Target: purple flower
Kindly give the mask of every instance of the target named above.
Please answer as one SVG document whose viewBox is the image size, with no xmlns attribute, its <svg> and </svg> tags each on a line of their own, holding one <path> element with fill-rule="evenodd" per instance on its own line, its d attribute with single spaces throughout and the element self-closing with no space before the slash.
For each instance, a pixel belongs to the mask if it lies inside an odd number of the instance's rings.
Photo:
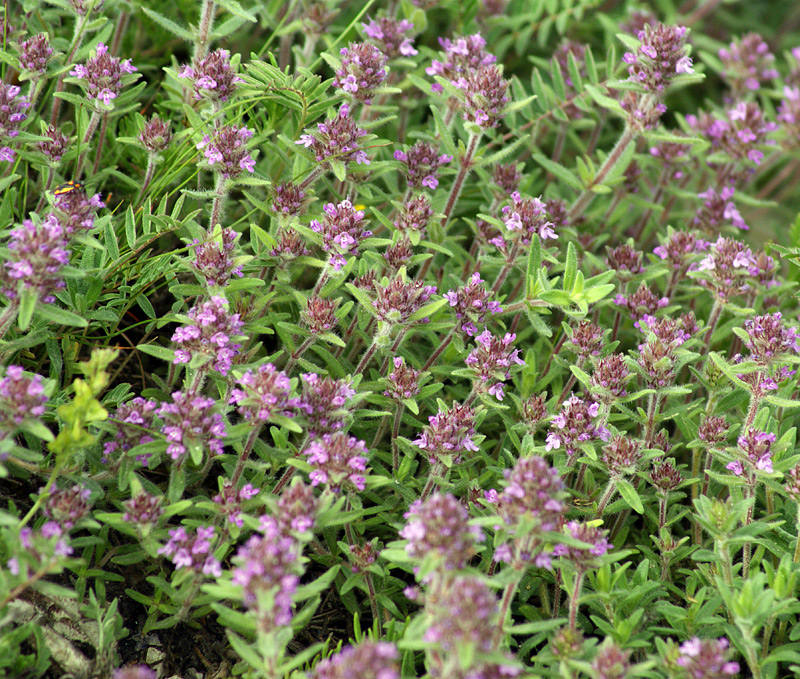
<svg viewBox="0 0 800 679">
<path fill-rule="evenodd" d="M 113 440 L 105 443 L 103 450 L 103 463 L 107 461 L 108 456 L 117 452 L 124 453 L 138 445 L 151 442 L 155 439 L 149 434 L 154 428 L 155 413 L 157 406 L 156 402 L 138 397 L 120 405 L 108 419 L 117 425 Z M 146 467 L 151 453 L 137 455 L 136 460 Z"/>
<path fill-rule="evenodd" d="M 321 221 L 311 219 L 310 228 L 321 235 L 323 251 L 331 253 L 331 263 L 336 271 L 340 270 L 347 262 L 345 255 L 358 255 L 360 242 L 373 234 L 365 228 L 364 211 L 356 210 L 350 200 L 345 200 L 337 205 L 328 202 L 324 207 L 324 215 Z"/>
<path fill-rule="evenodd" d="M 62 278 L 61 269 L 69 263 L 70 252 L 67 248 L 67 237 L 64 228 L 54 215 L 50 215 L 43 221 L 24 220 L 22 225 L 11 231 L 7 246 L 10 255 L 0 271 L 0 290 L 10 300 L 17 300 L 21 291 L 31 290 L 43 304 L 55 302 L 54 292 L 65 287 L 65 283 Z"/>
<path fill-rule="evenodd" d="M 249 483 L 240 488 L 235 487 L 231 481 L 223 478 L 221 489 L 219 493 L 213 497 L 213 502 L 217 505 L 222 514 L 227 517 L 229 523 L 233 524 L 241 528 L 244 524 L 243 520 L 242 505 L 247 501 L 256 496 L 260 491 Z"/>
<path fill-rule="evenodd" d="M 506 333 L 502 339 L 493 336 L 487 329 L 475 338 L 476 346 L 465 360 L 466 365 L 471 368 L 475 375 L 475 388 L 478 393 L 487 393 L 502 401 L 504 397 L 504 387 L 503 383 L 511 378 L 510 368 L 514 365 L 524 365 L 525 361 L 519 357 L 519 350 L 510 348 L 512 343 L 516 338 L 516 334 Z"/>
<path fill-rule="evenodd" d="M 305 533 L 312 530 L 316 521 L 316 517 L 320 502 L 315 498 L 313 488 L 307 485 L 300 479 L 296 477 L 290 485 L 284 489 L 275 506 L 275 514 L 278 527 L 287 535 L 293 531 L 299 533 Z"/>
<path fill-rule="evenodd" d="M 569 338 L 566 343 L 566 347 L 570 350 L 575 353 L 578 358 L 579 363 L 583 363 L 590 357 L 594 357 L 599 356 L 604 346 L 604 330 L 599 326 L 589 321 L 584 320 L 579 322 L 572 330 Z"/>
<path fill-rule="evenodd" d="M 82 519 L 89 514 L 91 491 L 88 487 L 76 484 L 71 487 L 51 490 L 43 505 L 43 512 L 45 516 L 56 522 L 65 530 L 69 530 Z"/>
<path fill-rule="evenodd" d="M 667 345 L 680 346 L 685 342 L 690 339 L 692 335 L 697 329 L 697 325 L 693 314 L 690 313 L 678 319 L 667 317 L 657 318 L 650 315 L 646 315 L 641 318 L 638 324 L 640 332 L 654 334 L 658 340 Z M 645 345 L 640 345 L 640 349 L 644 346 Z"/>
<path fill-rule="evenodd" d="M 364 474 L 366 470 L 368 450 L 365 443 L 342 432 L 333 432 L 312 441 L 305 450 L 308 463 L 314 468 L 309 474 L 312 487 L 323 483 L 337 494 L 344 487 L 348 489 L 364 490 L 366 482 Z"/>
<path fill-rule="evenodd" d="M 634 327 L 639 328 L 639 321 L 645 316 L 653 316 L 659 309 L 669 305 L 669 298 L 665 297 L 660 297 L 648 288 L 647 284 L 642 282 L 636 292 L 627 296 L 619 293 L 614 300 L 615 304 L 627 310 L 634 322 Z"/>
<path fill-rule="evenodd" d="M 493 64 L 480 66 L 474 70 L 468 70 L 459 78 L 451 83 L 460 91 L 461 99 L 462 119 L 476 124 L 483 129 L 497 127 L 510 98 L 506 93 L 511 83 L 504 78 L 501 68 Z"/>
<path fill-rule="evenodd" d="M 399 20 L 386 17 L 382 17 L 376 20 L 371 18 L 368 24 L 362 23 L 363 32 L 369 38 L 374 41 L 384 54 L 391 60 L 401 55 L 407 57 L 417 55 L 418 51 L 413 47 L 413 39 L 405 35 L 414 29 L 414 24 L 405 19 Z"/>
<path fill-rule="evenodd" d="M 275 186 L 273 193 L 272 207 L 279 215 L 294 216 L 300 215 L 305 205 L 305 192 L 292 182 L 284 182 Z"/>
<path fill-rule="evenodd" d="M 693 73 L 692 63 L 687 54 L 685 45 L 687 28 L 679 26 L 672 26 L 659 23 L 648 24 L 637 34 L 640 44 L 635 53 L 628 52 L 623 55 L 623 61 L 628 64 L 629 80 L 642 86 L 645 91 L 660 95 L 676 75 L 681 74 Z"/>
<path fill-rule="evenodd" d="M 727 639 L 723 637 L 718 639 L 701 639 L 696 636 L 680 645 L 680 655 L 675 662 L 680 667 L 684 669 L 687 679 L 723 679 L 737 674 L 740 668 L 738 662 L 727 661 L 729 643 Z"/>
<path fill-rule="evenodd" d="M 606 261 L 610 268 L 615 269 L 618 277 L 621 281 L 628 281 L 634 276 L 644 272 L 642 265 L 643 252 L 635 249 L 629 244 L 625 243 L 614 248 L 606 247 Z"/>
<path fill-rule="evenodd" d="M 74 12 L 80 16 L 86 16 L 90 11 L 96 13 L 100 12 L 105 4 L 105 0 L 68 0 L 68 1 Z"/>
<path fill-rule="evenodd" d="M 172 336 L 171 340 L 179 345 L 175 352 L 174 364 L 185 364 L 200 357 L 205 357 L 214 370 L 218 371 L 222 376 L 226 376 L 231 367 L 233 358 L 238 355 L 241 344 L 235 343 L 233 338 L 240 335 L 243 324 L 238 314 L 229 314 L 227 300 L 220 296 L 215 296 L 192 308 L 188 313 L 189 323 L 176 329 Z"/>
<path fill-rule="evenodd" d="M 636 468 L 642 457 L 642 442 L 631 438 L 627 436 L 613 436 L 608 445 L 603 447 L 602 461 L 608 469 L 609 473 L 612 477 L 619 477 L 635 473 Z"/>
<path fill-rule="evenodd" d="M 99 193 L 89 198 L 82 189 L 65 192 L 55 196 L 53 206 L 56 215 L 63 226 L 65 233 L 69 236 L 82 231 L 90 231 L 94 226 L 97 211 L 105 206 Z"/>
<path fill-rule="evenodd" d="M 387 80 L 387 72 L 385 67 L 387 60 L 386 55 L 377 47 L 370 43 L 352 43 L 340 50 L 341 66 L 336 72 L 332 83 L 333 87 L 340 89 L 366 105 L 370 105 L 372 94 Z"/>
<path fill-rule="evenodd" d="M 19 86 L 0 83 L 0 141 L 7 141 L 18 136 L 21 123 L 27 119 L 28 115 L 27 110 L 31 105 L 26 96 L 20 94 L 21 90 Z M 0 151 L 0 160 L 13 161 L 17 155 L 10 147 L 4 146 Z"/>
<path fill-rule="evenodd" d="M 48 521 L 35 531 L 27 526 L 21 528 L 18 532 L 18 548 L 11 547 L 15 555 L 7 561 L 8 570 L 14 577 L 20 577 L 22 581 L 29 580 L 35 572 L 43 568 L 48 569 L 58 565 L 59 560 L 72 554 L 74 550 L 68 543 L 62 527 L 55 521 Z"/>
<path fill-rule="evenodd" d="M 449 290 L 444 296 L 448 301 L 450 307 L 454 309 L 455 315 L 459 322 L 457 326 L 459 330 L 469 336 L 474 336 L 478 331 L 478 326 L 485 323 L 487 313 L 495 314 L 503 311 L 498 302 L 489 300 L 493 294 L 485 289 L 480 274 L 476 272 L 471 275 L 469 280 L 463 287 L 453 290 Z"/>
<path fill-rule="evenodd" d="M 674 351 L 676 347 L 674 342 L 666 343 L 657 337 L 652 335 L 644 344 L 639 345 L 639 355 L 636 362 L 642 370 L 645 381 L 649 387 L 656 389 L 662 389 L 673 385 L 675 380 L 675 356 Z"/>
<path fill-rule="evenodd" d="M 420 237 L 424 237 L 427 228 L 435 214 L 429 199 L 423 194 L 410 197 L 398 210 L 398 215 L 393 223 L 395 227 L 400 233 L 408 236 L 416 242 Z"/>
<path fill-rule="evenodd" d="M 165 151 L 169 145 L 172 137 L 169 121 L 161 120 L 157 114 L 153 114 L 149 120 L 145 122 L 144 126 L 137 138 L 147 150 L 150 154 L 157 155 Z"/>
<path fill-rule="evenodd" d="M 425 69 L 428 76 L 439 76 L 451 81 L 455 81 L 462 75 L 470 71 L 474 71 L 480 67 L 496 63 L 496 57 L 485 51 L 486 42 L 478 33 L 474 35 L 454 38 L 452 41 L 446 38 L 439 38 L 440 44 L 444 51 L 443 61 L 433 60 L 431 66 Z M 434 81 L 431 89 L 435 92 L 443 91 L 442 85 Z"/>
<path fill-rule="evenodd" d="M 108 47 L 102 43 L 99 43 L 94 53 L 87 61 L 85 65 L 76 65 L 69 74 L 85 82 L 81 83 L 86 93 L 87 98 L 91 100 L 102 101 L 106 108 L 110 108 L 114 99 L 116 99 L 121 90 L 123 74 L 134 74 L 137 70 L 131 63 L 130 59 L 121 60 L 108 54 Z"/>
<path fill-rule="evenodd" d="M 559 544 L 553 550 L 553 555 L 561 557 L 568 562 L 579 572 L 585 572 L 590 569 L 597 567 L 598 563 L 597 557 L 601 557 L 613 547 L 606 537 L 608 532 L 588 523 L 580 523 L 576 521 L 571 521 L 565 525 L 565 532 L 575 539 L 588 544 L 590 547 L 579 547 L 571 545 Z"/>
<path fill-rule="evenodd" d="M 22 367 L 15 365 L 9 365 L 5 370 L 5 375 L 0 381 L 0 430 L 3 438 L 9 434 L 13 433 L 28 422 L 40 422 L 45 412 L 48 399 L 43 384 L 43 378 L 39 375 L 25 374 Z"/>
<path fill-rule="evenodd" d="M 796 148 L 800 142 L 800 87 L 786 85 L 783 89 L 784 98 L 780 105 L 777 115 L 777 119 L 781 125 L 786 138 L 785 145 L 789 148 Z"/>
<path fill-rule="evenodd" d="M 413 560 L 422 561 L 434 554 L 444 570 L 456 570 L 464 568 L 476 553 L 475 544 L 485 539 L 479 526 L 469 526 L 469 514 L 467 508 L 453 496 L 449 494 L 436 493 L 424 502 L 416 500 L 404 515 L 407 520 L 406 525 L 400 530 L 399 535 L 408 541 L 406 551 Z"/>
<path fill-rule="evenodd" d="M 500 492 L 492 491 L 489 496 L 490 502 L 496 505 L 496 510 L 508 527 L 514 528 L 520 525 L 529 525 L 537 531 L 545 532 L 554 530 L 566 508 L 563 502 L 564 494 L 564 484 L 557 469 L 550 466 L 544 458 L 533 455 L 519 458 L 513 469 L 504 471 L 507 486 Z"/>
<path fill-rule="evenodd" d="M 132 523 L 139 529 L 148 528 L 156 523 L 163 512 L 162 504 L 164 499 L 162 496 L 154 496 L 144 492 L 140 492 L 124 504 L 126 511 L 123 515 L 123 521 L 127 523 Z"/>
<path fill-rule="evenodd" d="M 609 404 L 627 395 L 626 386 L 632 375 L 624 356 L 620 354 L 612 354 L 597 361 L 595 368 L 590 380 L 589 389 L 592 396 L 602 403 Z"/>
<path fill-rule="evenodd" d="M 243 277 L 241 266 L 232 255 L 235 249 L 235 245 L 240 235 L 231 228 L 224 228 L 217 236 L 209 237 L 201 243 L 197 238 L 193 242 L 195 253 L 195 259 L 189 264 L 192 268 L 205 282 L 209 288 L 224 288 L 232 277 Z"/>
<path fill-rule="evenodd" d="M 360 140 L 367 135 L 366 130 L 360 128 L 350 114 L 350 107 L 346 104 L 342 104 L 337 115 L 327 120 L 323 123 L 317 123 L 317 133 L 304 132 L 295 143 L 311 149 L 317 162 L 325 169 L 330 169 L 330 159 L 343 163 L 354 161 L 358 164 L 368 165 L 370 161 L 366 153 L 360 145 Z"/>
<path fill-rule="evenodd" d="M 255 159 L 248 152 L 246 147 L 249 139 L 253 136 L 253 132 L 245 127 L 238 128 L 230 125 L 221 125 L 217 123 L 211 135 L 204 135 L 202 141 L 196 144 L 197 150 L 202 150 L 208 167 L 228 179 L 236 179 L 244 170 L 253 174 L 255 167 Z"/>
<path fill-rule="evenodd" d="M 601 646 L 591 665 L 594 675 L 598 679 L 624 679 L 628 674 L 630 666 L 629 659 L 632 651 L 622 649 L 613 642 L 609 641 Z"/>
<path fill-rule="evenodd" d="M 376 299 L 372 302 L 377 320 L 394 325 L 408 324 L 410 318 L 424 306 L 436 291 L 436 286 L 426 286 L 422 281 L 408 280 L 403 276 L 399 274 L 385 284 L 375 284 Z M 425 318 L 416 322 L 426 323 L 429 319 Z"/>
<path fill-rule="evenodd" d="M 518 168 L 517 163 L 512 163 L 508 164 L 495 164 L 492 175 L 493 183 L 501 189 L 505 195 L 510 195 L 518 191 L 519 185 L 523 176 Z"/>
<path fill-rule="evenodd" d="M 48 34 L 40 33 L 18 43 L 19 60 L 19 64 L 21 72 L 27 72 L 33 77 L 41 77 L 46 71 L 49 60 L 54 51 L 50 45 Z"/>
<path fill-rule="evenodd" d="M 435 415 L 429 417 L 429 424 L 423 430 L 419 437 L 411 443 L 426 451 L 429 462 L 433 465 L 439 462 L 441 458 L 450 457 L 454 463 L 460 461 L 462 454 L 468 451 L 475 452 L 479 450 L 473 439 L 474 434 L 475 410 L 465 404 L 453 403 L 449 409 L 441 410 Z"/>
<path fill-rule="evenodd" d="M 336 380 L 329 377 L 322 378 L 314 373 L 301 374 L 302 391 L 298 408 L 304 413 L 310 436 L 318 436 L 342 429 L 350 413 L 350 408 L 346 407 L 348 403 L 357 393 L 352 387 L 352 382 L 346 379 Z"/>
<path fill-rule="evenodd" d="M 759 147 L 773 143 L 767 136 L 778 128 L 777 123 L 766 120 L 763 112 L 757 103 L 742 101 L 726 111 L 721 119 L 703 112 L 699 116 L 689 115 L 685 117 L 689 126 L 705 136 L 711 143 L 712 149 L 723 151 L 733 158 L 739 160 L 747 159 L 757 166 L 761 163 L 764 153 Z"/>
<path fill-rule="evenodd" d="M 290 396 L 291 390 L 290 378 L 283 372 L 278 370 L 270 363 L 264 363 L 255 371 L 246 371 L 237 381 L 241 388 L 232 389 L 229 403 L 236 404 L 240 414 L 247 420 L 255 420 L 265 424 L 274 414 L 293 418 L 296 409 L 300 406 L 300 400 Z"/>
<path fill-rule="evenodd" d="M 710 290 L 723 301 L 727 301 L 732 297 L 744 294 L 751 289 L 749 279 L 758 275 L 759 269 L 757 262 L 750 248 L 738 241 L 720 236 L 710 247 L 709 253 L 702 259 L 697 267 L 697 271 L 705 272 L 703 277 L 698 280 L 700 285 Z"/>
<path fill-rule="evenodd" d="M 231 66 L 229 52 L 224 49 L 218 49 L 201 58 L 194 60 L 192 66 L 185 65 L 179 73 L 179 77 L 191 80 L 195 94 L 193 98 L 200 100 L 205 98 L 215 102 L 226 102 L 236 89 L 236 85 L 245 82 L 237 76 L 235 68 Z"/>
<path fill-rule="evenodd" d="M 223 439 L 226 433 L 226 428 L 221 415 L 212 411 L 215 404 L 214 399 L 188 392 L 175 391 L 172 395 L 172 402 L 162 404 L 157 413 L 165 422 L 160 431 L 166 436 L 167 446 L 167 454 L 180 465 L 190 449 L 202 451 L 206 446 L 212 455 L 221 455 L 223 451 Z"/>
<path fill-rule="evenodd" d="M 155 671 L 144 665 L 130 665 L 113 671 L 112 675 L 112 679 L 158 679 Z"/>
<path fill-rule="evenodd" d="M 768 473 L 773 473 L 772 454 L 772 446 L 777 440 L 775 434 L 756 430 L 749 427 L 746 432 L 738 438 L 738 446 L 746 457 L 751 473 L 758 470 Z M 725 466 L 737 476 L 744 476 L 744 469 L 741 463 L 737 460 Z"/>
<path fill-rule="evenodd" d="M 339 321 L 336 315 L 340 300 L 339 298 L 334 299 L 322 298 L 317 295 L 313 295 L 307 301 L 305 307 L 300 310 L 300 319 L 302 323 L 310 332 L 314 336 L 318 336 L 335 330 L 338 325 Z"/>
<path fill-rule="evenodd" d="M 585 441 L 599 440 L 607 441 L 610 437 L 610 433 L 603 424 L 595 425 L 594 420 L 599 416 L 599 403 L 586 401 L 577 396 L 573 396 L 564 403 L 560 413 L 552 420 L 549 433 L 546 440 L 546 450 L 564 448 L 568 455 L 568 460 L 570 464 L 579 450 L 579 446 Z"/>
<path fill-rule="evenodd" d="M 407 365 L 402 357 L 395 357 L 393 360 L 394 370 L 387 376 L 388 387 L 384 395 L 401 403 L 404 399 L 412 399 L 420 392 L 420 378 L 421 372 Z"/>
<path fill-rule="evenodd" d="M 547 410 L 546 403 L 548 393 L 544 392 L 539 394 L 530 396 L 521 402 L 519 409 L 519 418 L 526 426 L 531 433 L 535 431 L 547 415 Z"/>
<path fill-rule="evenodd" d="M 276 244 L 270 252 L 271 256 L 280 258 L 286 262 L 291 262 L 299 257 L 311 254 L 311 252 L 306 246 L 305 240 L 297 231 L 291 228 L 284 228 L 279 232 Z"/>
<path fill-rule="evenodd" d="M 69 144 L 69 137 L 64 134 L 58 129 L 49 125 L 41 135 L 50 138 L 46 141 L 37 142 L 36 146 L 52 166 L 57 166 L 60 162 Z"/>
<path fill-rule="evenodd" d="M 779 77 L 778 71 L 774 68 L 775 56 L 769 51 L 769 47 L 762 37 L 756 33 L 749 33 L 730 43 L 729 47 L 720 49 L 718 53 L 723 65 L 722 76 L 728 81 L 736 98 L 741 98 L 749 91 L 759 90 L 761 85 Z"/>
<path fill-rule="evenodd" d="M 733 227 L 743 230 L 748 230 L 749 226 L 745 223 L 732 199 L 735 191 L 733 187 L 728 186 L 723 188 L 718 194 L 712 187 L 698 196 L 704 200 L 704 207 L 698 211 L 693 221 L 695 227 L 708 231 L 719 231 L 724 224 L 730 222 Z"/>
<path fill-rule="evenodd" d="M 426 611 L 431 622 L 423 637 L 424 641 L 435 644 L 447 653 L 455 653 L 457 649 L 462 650 L 466 647 L 471 647 L 474 653 L 489 653 L 492 649 L 492 636 L 486 632 L 494 628 L 498 611 L 496 596 L 483 580 L 474 576 L 457 576 L 442 582 L 435 598 L 426 603 Z"/>
<path fill-rule="evenodd" d="M 782 315 L 779 311 L 775 313 L 752 317 L 744 322 L 744 330 L 747 334 L 747 338 L 744 342 L 745 347 L 750 351 L 752 359 L 763 365 L 768 366 L 781 357 L 800 353 L 799 335 L 797 326 L 788 328 L 782 323 Z"/>
<path fill-rule="evenodd" d="M 210 543 L 214 539 L 215 531 L 214 526 L 199 526 L 193 535 L 182 526 L 169 530 L 170 539 L 167 544 L 157 550 L 158 554 L 169 557 L 176 569 L 189 568 L 195 572 L 219 578 L 222 574 L 220 562 L 214 558 Z"/>
<path fill-rule="evenodd" d="M 665 497 L 668 493 L 677 489 L 683 481 L 680 471 L 675 467 L 674 460 L 660 458 L 653 462 L 653 466 L 650 475 L 650 480 L 660 497 Z"/>
<path fill-rule="evenodd" d="M 296 540 L 279 530 L 277 523 L 268 516 L 261 524 L 262 535 L 253 535 L 247 543 L 239 548 L 234 560 L 237 565 L 232 569 L 232 581 L 243 588 L 245 606 L 257 613 L 259 627 L 267 633 L 275 628 L 290 625 L 292 617 L 292 598 L 299 582 L 300 565 L 299 560 L 301 550 L 300 545 Z"/>
<path fill-rule="evenodd" d="M 682 231 L 670 231 L 669 238 L 661 245 L 656 247 L 653 251 L 660 259 L 668 262 L 675 271 L 683 273 L 690 267 L 692 255 L 708 250 L 710 242 L 697 238 L 693 233 Z"/>
<path fill-rule="evenodd" d="M 705 418 L 704 422 L 698 427 L 698 439 L 702 441 L 710 448 L 719 447 L 722 443 L 726 441 L 729 428 L 727 421 L 724 417 L 711 416 Z"/>
<path fill-rule="evenodd" d="M 419 141 L 405 151 L 398 150 L 394 152 L 394 158 L 402 163 L 408 186 L 413 189 L 418 190 L 425 188 L 432 190 L 436 189 L 438 185 L 437 173 L 439 169 L 452 161 L 452 156 L 445 154 L 439 154 L 435 146 L 429 142 Z"/>
<path fill-rule="evenodd" d="M 310 675 L 311 679 L 400 679 L 397 658 L 398 654 L 394 644 L 387 642 L 378 642 L 366 640 L 354 646 L 348 646 L 336 654 L 319 662 Z"/>
<path fill-rule="evenodd" d="M 530 244 L 533 235 L 537 234 L 542 240 L 559 238 L 553 229 L 554 224 L 548 219 L 545 203 L 538 198 L 528 199 L 523 199 L 518 191 L 510 195 L 514 206 L 505 206 L 502 210 L 504 224 L 512 234 L 519 233 L 521 242 L 524 246 Z"/>
</svg>

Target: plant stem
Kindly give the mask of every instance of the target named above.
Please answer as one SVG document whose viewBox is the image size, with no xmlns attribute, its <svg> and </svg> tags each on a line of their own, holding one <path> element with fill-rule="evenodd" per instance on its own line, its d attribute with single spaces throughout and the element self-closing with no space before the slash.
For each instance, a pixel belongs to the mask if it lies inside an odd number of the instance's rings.
<svg viewBox="0 0 800 679">
<path fill-rule="evenodd" d="M 797 505 L 797 513 L 796 526 L 798 537 L 795 547 L 793 558 L 793 563 L 800 563 L 800 502 Z"/>
<path fill-rule="evenodd" d="M 308 348 L 316 341 L 316 337 L 312 335 L 305 339 L 301 345 L 291 354 L 283 371 L 289 374 L 296 363 L 303 355 Z"/>
<path fill-rule="evenodd" d="M 464 155 L 460 160 L 460 167 L 446 204 L 441 222 L 441 226 L 443 231 L 445 230 L 456 205 L 465 181 L 471 170 L 473 165 L 473 159 L 481 134 L 471 134 L 468 141 Z M 433 258 L 429 258 L 424 262 L 417 275 L 417 280 L 422 280 L 425 276 L 430 268 Z"/>
<path fill-rule="evenodd" d="M 721 315 L 722 306 L 718 299 L 715 299 L 713 307 L 709 317 L 704 344 L 704 352 L 707 357 L 710 347 L 712 335 Z"/>
<path fill-rule="evenodd" d="M 354 371 L 354 374 L 358 374 L 362 373 L 372 358 L 374 354 L 377 349 L 377 344 L 374 340 L 370 346 L 368 350 L 365 352 Z"/>
<path fill-rule="evenodd" d="M 521 581 L 523 571 L 516 574 L 513 580 L 507 584 L 504 590 L 498 617 L 492 645 L 493 650 L 499 650 L 504 634 L 504 629 L 510 613 L 510 609 L 520 581 Z"/>
<path fill-rule="evenodd" d="M 76 25 L 72 41 L 67 55 L 63 63 L 71 65 L 78 50 L 86 23 L 93 8 L 95 3 L 93 3 L 89 11 L 82 15 Z M 68 71 L 64 71 L 59 77 L 53 95 L 53 102 L 51 110 L 50 126 L 57 127 L 59 113 L 62 99 L 56 95 L 64 90 L 64 78 L 68 75 Z"/>
<path fill-rule="evenodd" d="M 86 146 L 89 144 L 100 121 L 101 115 L 96 109 L 92 114 L 83 139 L 82 146 Z M 74 175 L 77 179 L 81 176 L 82 168 L 87 152 L 87 149 L 84 149 L 80 154 L 75 167 Z"/>
<path fill-rule="evenodd" d="M 0 314 L 0 339 L 3 339 L 16 318 L 19 310 L 19 306 L 17 302 L 13 301 L 9 301 L 9 303 Z"/>
<path fill-rule="evenodd" d="M 262 425 L 260 424 L 254 427 L 247 439 L 237 462 L 237 464 L 231 479 L 232 485 L 235 487 L 244 469 L 246 461 L 250 454 L 261 431 Z"/>
<path fill-rule="evenodd" d="M 582 587 L 584 575 L 582 572 L 575 575 L 575 582 L 573 590 L 570 597 L 569 612 L 569 627 L 571 631 L 576 631 L 576 625 L 580 594 Z"/>
<path fill-rule="evenodd" d="M 619 161 L 629 145 L 634 141 L 635 137 L 634 131 L 630 128 L 626 127 L 617 143 L 600 168 L 588 187 L 581 194 L 569 210 L 567 216 L 570 223 L 574 223 L 578 217 L 582 216 L 584 210 L 591 202 L 596 195 L 592 190 L 592 188 L 601 184 Z"/>
<path fill-rule="evenodd" d="M 597 517 L 601 517 L 604 510 L 607 505 L 616 493 L 616 488 L 614 479 L 610 479 L 598 504 Z"/>
<path fill-rule="evenodd" d="M 219 223 L 222 207 L 222 203 L 227 195 L 226 184 L 226 180 L 220 172 L 217 176 L 215 190 L 215 194 L 211 212 L 209 227 L 208 229 L 209 233 L 213 233 L 215 226 Z"/>
<path fill-rule="evenodd" d="M 431 354 L 422 368 L 422 372 L 427 371 L 450 344 L 455 333 L 455 326 L 442 341 L 437 349 Z"/>
<path fill-rule="evenodd" d="M 397 470 L 399 466 L 399 449 L 397 441 L 401 424 L 403 412 L 405 407 L 402 403 L 398 403 L 392 430 L 392 437 L 391 441 L 392 449 L 392 455 L 393 471 Z"/>
<path fill-rule="evenodd" d="M 216 7 L 216 0 L 204 0 L 200 14 L 200 20 L 198 25 L 197 40 L 195 44 L 194 57 L 195 60 L 203 59 L 208 52 L 208 48 L 211 40 L 211 32 L 213 25 Z"/>
<path fill-rule="evenodd" d="M 437 463 L 432 465 L 429 471 L 429 475 L 425 486 L 420 497 L 420 501 L 423 502 L 428 498 L 434 487 L 436 479 L 440 477 L 444 467 L 441 463 Z"/>
</svg>

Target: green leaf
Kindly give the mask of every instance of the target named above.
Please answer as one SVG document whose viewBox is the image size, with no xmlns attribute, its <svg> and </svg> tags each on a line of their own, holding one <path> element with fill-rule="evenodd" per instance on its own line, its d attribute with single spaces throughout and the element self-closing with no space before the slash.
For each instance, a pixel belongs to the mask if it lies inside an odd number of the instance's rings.
<svg viewBox="0 0 800 679">
<path fill-rule="evenodd" d="M 63 309 L 52 304 L 37 304 L 34 312 L 36 316 L 44 319 L 50 322 L 67 326 L 84 328 L 88 326 L 88 322 L 85 318 L 65 309 Z"/>
<path fill-rule="evenodd" d="M 364 291 L 350 283 L 346 283 L 345 285 L 349 291 L 357 300 L 359 302 L 362 309 L 375 316 L 375 309 L 372 300 L 368 297 Z"/>
<path fill-rule="evenodd" d="M 142 352 L 168 362 L 173 363 L 175 356 L 174 350 L 156 345 L 148 344 L 137 345 L 137 349 Z"/>
<path fill-rule="evenodd" d="M 534 299 L 538 291 L 539 273 L 541 268 L 542 260 L 541 242 L 538 234 L 533 234 L 529 250 L 526 273 L 526 299 Z"/>
<path fill-rule="evenodd" d="M 625 480 L 618 477 L 615 482 L 616 488 L 623 500 L 633 509 L 639 514 L 643 514 L 644 510 L 641 499 L 632 484 Z"/>
<path fill-rule="evenodd" d="M 580 180 L 566 168 L 559 164 L 554 162 L 542 154 L 538 153 L 533 153 L 534 160 L 552 174 L 566 183 L 572 188 L 578 190 L 582 190 L 583 186 Z"/>
<path fill-rule="evenodd" d="M 37 302 L 38 297 L 35 291 L 31 289 L 23 289 L 19 296 L 19 308 L 17 320 L 18 327 L 22 331 L 26 331 L 30 324 Z"/>
<path fill-rule="evenodd" d="M 170 19 L 152 10 L 145 6 L 141 6 L 141 11 L 152 20 L 163 28 L 177 37 L 190 42 L 194 40 L 192 33 Z"/>
<path fill-rule="evenodd" d="M 417 321 L 431 316 L 449 301 L 445 298 L 431 302 L 423 306 L 408 318 L 409 322 Z"/>
<path fill-rule="evenodd" d="M 787 399 L 771 395 L 767 395 L 764 399 L 766 402 L 781 408 L 796 408 L 800 407 L 800 401 Z"/>
<path fill-rule="evenodd" d="M 564 274 L 563 276 L 562 289 L 567 292 L 572 292 L 576 281 L 577 265 L 577 252 L 574 244 L 570 241 L 568 244 Z"/>
</svg>

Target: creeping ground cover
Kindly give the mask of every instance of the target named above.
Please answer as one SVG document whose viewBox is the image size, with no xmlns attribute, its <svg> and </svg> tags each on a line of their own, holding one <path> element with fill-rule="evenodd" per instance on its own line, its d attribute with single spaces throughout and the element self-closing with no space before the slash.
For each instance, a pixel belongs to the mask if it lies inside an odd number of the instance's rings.
<svg viewBox="0 0 800 679">
<path fill-rule="evenodd" d="M 800 452 L 800 373 L 800 8 L 791 0 L 661 0 L 638 4 L 624 0 L 8 0 L 0 19 L 0 677 L 79 679 L 548 679 L 782 679 L 800 674 Z"/>
</svg>

